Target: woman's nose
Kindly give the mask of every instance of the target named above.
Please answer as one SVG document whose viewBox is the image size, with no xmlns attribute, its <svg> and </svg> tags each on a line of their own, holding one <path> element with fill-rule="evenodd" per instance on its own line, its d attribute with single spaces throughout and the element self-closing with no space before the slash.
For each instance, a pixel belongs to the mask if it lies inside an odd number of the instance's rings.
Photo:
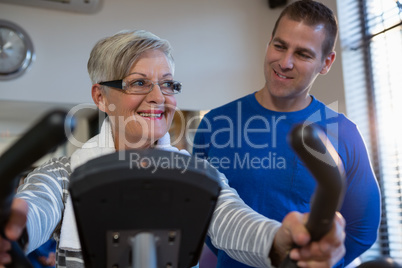
<svg viewBox="0 0 402 268">
<path fill-rule="evenodd" d="M 165 97 L 162 92 L 160 86 L 157 84 L 153 84 L 152 89 L 147 95 L 147 97 L 148 101 L 158 103 L 164 103 L 165 101 Z"/>
</svg>

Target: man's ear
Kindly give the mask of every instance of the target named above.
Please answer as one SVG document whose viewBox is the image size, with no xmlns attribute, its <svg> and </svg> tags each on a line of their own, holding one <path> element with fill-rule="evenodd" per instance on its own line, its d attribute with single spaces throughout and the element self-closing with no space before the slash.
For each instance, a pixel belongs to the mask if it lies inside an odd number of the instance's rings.
<svg viewBox="0 0 402 268">
<path fill-rule="evenodd" d="M 92 98 L 98 109 L 104 112 L 106 112 L 106 98 L 105 94 L 106 94 L 105 90 L 98 84 L 94 84 L 93 86 L 92 84 L 92 89 L 91 94 L 92 92 Z"/>
<path fill-rule="evenodd" d="M 321 71 L 319 73 L 324 75 L 329 72 L 330 69 L 335 60 L 336 56 L 336 52 L 335 51 L 331 51 L 327 56 L 324 61 L 324 65 Z"/>
</svg>

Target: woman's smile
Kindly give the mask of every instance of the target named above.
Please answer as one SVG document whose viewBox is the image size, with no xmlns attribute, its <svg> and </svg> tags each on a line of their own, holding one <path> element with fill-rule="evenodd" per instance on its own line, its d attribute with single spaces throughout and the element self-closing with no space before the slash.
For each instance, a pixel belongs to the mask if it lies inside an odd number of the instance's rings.
<svg viewBox="0 0 402 268">
<path fill-rule="evenodd" d="M 160 110 L 141 110 L 143 111 L 138 111 L 137 114 L 146 119 L 151 120 L 161 120 L 164 115 L 164 111 Z"/>
</svg>

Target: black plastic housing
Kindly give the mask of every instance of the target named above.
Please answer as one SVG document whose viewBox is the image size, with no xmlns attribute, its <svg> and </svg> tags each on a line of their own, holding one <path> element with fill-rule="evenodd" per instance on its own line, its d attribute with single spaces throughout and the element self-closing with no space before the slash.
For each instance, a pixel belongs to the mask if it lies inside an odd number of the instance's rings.
<svg viewBox="0 0 402 268">
<path fill-rule="evenodd" d="M 160 238 L 164 233 L 175 233 L 175 241 L 159 241 L 157 251 L 158 267 L 190 267 L 196 265 L 199 259 L 211 218 L 221 189 L 217 171 L 205 161 L 175 152 L 171 152 L 154 149 L 138 150 L 121 151 L 94 159 L 77 168 L 71 176 L 70 191 L 84 258 L 85 266 L 94 268 L 111 267 L 132 267 L 131 246 L 126 237 L 142 233 L 153 233 Z M 124 241 L 113 238 L 110 234 L 115 234 L 119 237 L 124 237 Z M 119 246 L 119 250 L 113 249 Z"/>
</svg>

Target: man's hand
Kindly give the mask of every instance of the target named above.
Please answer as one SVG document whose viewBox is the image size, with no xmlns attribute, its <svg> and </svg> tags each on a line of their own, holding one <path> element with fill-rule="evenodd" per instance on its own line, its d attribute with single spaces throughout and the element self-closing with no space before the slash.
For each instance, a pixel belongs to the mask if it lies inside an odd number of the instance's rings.
<svg viewBox="0 0 402 268">
<path fill-rule="evenodd" d="M 310 244 L 310 235 L 305 226 L 308 217 L 308 213 L 303 214 L 296 212 L 290 212 L 284 219 L 280 228 L 275 237 L 273 245 L 270 254 L 271 261 L 275 266 L 279 266 L 289 252 L 290 250 L 290 258 L 296 261 L 299 267 L 324 268 L 328 268 L 333 266 L 344 256 L 345 252 L 344 240 L 345 238 L 345 221 L 340 213 L 336 213 L 332 228 L 329 233 L 324 236 L 321 240 L 312 242 Z M 296 248 L 292 248 L 295 246 L 299 246 Z"/>
<path fill-rule="evenodd" d="M 14 199 L 11 208 L 11 212 L 10 217 L 5 227 L 4 232 L 8 240 L 0 236 L 0 265 L 7 264 L 11 262 L 11 258 L 8 252 L 11 248 L 11 244 L 9 240 L 11 240 L 17 240 L 22 234 L 26 224 L 28 211 L 28 206 L 25 200 L 21 199 Z"/>
</svg>

